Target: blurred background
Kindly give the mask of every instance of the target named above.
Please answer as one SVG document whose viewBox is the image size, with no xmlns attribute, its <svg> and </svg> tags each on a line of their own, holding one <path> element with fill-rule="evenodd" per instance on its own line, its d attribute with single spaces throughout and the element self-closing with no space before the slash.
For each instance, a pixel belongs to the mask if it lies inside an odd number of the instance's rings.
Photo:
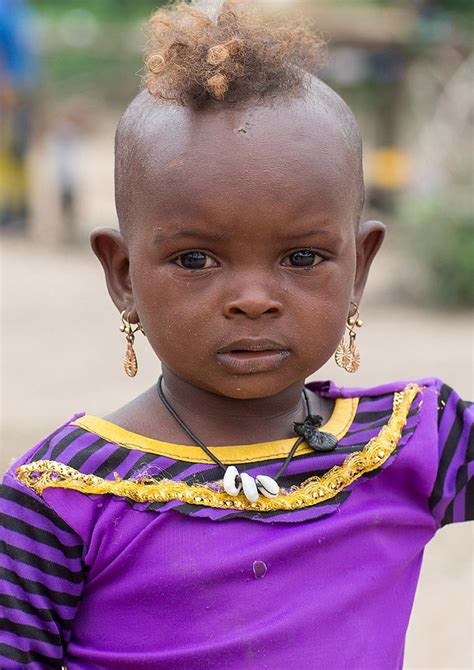
<svg viewBox="0 0 474 670">
<path fill-rule="evenodd" d="M 146 21 L 153 8 L 163 3 L 144 0 L 0 0 L 0 233 L 2 240 L 1 271 L 1 418 L 2 444 L 0 470 L 78 410 L 102 417 L 155 382 L 160 368 L 144 339 L 136 340 L 140 371 L 133 381 L 124 375 L 122 365 L 125 343 L 119 329 L 119 316 L 108 297 L 101 270 L 89 247 L 88 234 L 97 226 L 117 227 L 113 194 L 113 135 L 120 113 L 139 89 Z M 331 361 L 315 376 L 334 379 L 340 385 L 366 385 L 433 375 L 441 377 L 467 398 L 474 396 L 473 353 L 474 257 L 473 157 L 474 153 L 473 55 L 474 13 L 472 0 L 356 0 L 341 2 L 310 0 L 260 0 L 271 11 L 305 10 L 329 41 L 329 61 L 319 75 L 344 97 L 359 118 L 364 139 L 367 194 L 366 217 L 383 219 L 388 226 L 389 236 L 375 264 L 360 312 L 366 326 L 357 333 L 362 368 L 351 377 Z M 439 533 L 426 549 L 422 575 L 408 634 L 405 668 L 416 670 L 474 668 L 474 524 L 458 524 Z"/>
</svg>

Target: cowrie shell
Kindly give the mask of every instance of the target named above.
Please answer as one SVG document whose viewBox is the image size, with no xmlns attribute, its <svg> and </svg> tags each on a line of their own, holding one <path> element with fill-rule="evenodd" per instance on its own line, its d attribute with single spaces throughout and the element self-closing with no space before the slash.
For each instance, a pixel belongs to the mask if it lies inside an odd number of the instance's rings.
<svg viewBox="0 0 474 670">
<path fill-rule="evenodd" d="M 259 492 L 265 496 L 271 498 L 278 496 L 280 489 L 279 483 L 272 478 L 268 476 L 262 475 L 257 475 L 255 478 L 256 485 Z"/>
<path fill-rule="evenodd" d="M 242 488 L 242 484 L 238 470 L 235 466 L 229 466 L 226 470 L 224 475 L 223 482 L 224 490 L 230 495 L 234 496 L 238 495 Z"/>
<path fill-rule="evenodd" d="M 253 477 L 252 477 L 246 473 L 241 473 L 240 477 L 242 482 L 243 491 L 245 495 L 250 502 L 256 502 L 259 497 L 257 486 Z"/>
</svg>

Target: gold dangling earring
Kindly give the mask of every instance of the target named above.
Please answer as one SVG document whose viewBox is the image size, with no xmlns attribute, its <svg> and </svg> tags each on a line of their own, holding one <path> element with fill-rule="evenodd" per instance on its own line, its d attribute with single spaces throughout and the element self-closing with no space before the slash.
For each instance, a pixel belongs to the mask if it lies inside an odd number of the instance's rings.
<svg viewBox="0 0 474 670">
<path fill-rule="evenodd" d="M 140 322 L 136 324 L 131 323 L 128 316 L 126 316 L 126 309 L 121 312 L 122 325 L 120 327 L 120 331 L 126 333 L 127 347 L 124 362 L 124 370 L 129 377 L 133 377 L 137 374 L 138 368 L 137 360 L 135 352 L 133 348 L 135 337 L 134 333 L 140 330 L 144 335 L 145 333 Z"/>
<path fill-rule="evenodd" d="M 354 314 L 348 317 L 346 328 L 348 328 L 349 334 L 349 341 L 347 344 L 343 337 L 337 348 L 335 355 L 335 359 L 338 366 L 344 369 L 348 372 L 352 373 L 356 372 L 360 365 L 360 354 L 355 344 L 356 334 L 354 330 L 354 326 L 361 327 L 363 323 L 359 316 L 359 308 L 357 304 L 353 302 L 350 303 L 356 308 Z"/>
</svg>

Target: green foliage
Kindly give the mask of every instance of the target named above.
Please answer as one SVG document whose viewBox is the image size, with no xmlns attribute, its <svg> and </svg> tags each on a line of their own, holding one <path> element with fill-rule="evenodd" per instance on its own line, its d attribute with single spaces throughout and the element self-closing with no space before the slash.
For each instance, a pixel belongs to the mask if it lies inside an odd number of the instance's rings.
<svg viewBox="0 0 474 670">
<path fill-rule="evenodd" d="M 436 199 L 419 201 L 411 200 L 402 207 L 405 231 L 402 240 L 405 251 L 427 273 L 427 301 L 434 305 L 446 307 L 464 307 L 474 305 L 474 212 L 472 201 L 469 197 L 467 202 Z"/>
<path fill-rule="evenodd" d="M 473 13 L 473 7 L 472 0 L 437 0 L 431 3 L 431 8 L 441 10 L 448 12 L 471 14 Z M 361 0 L 354 0 L 352 4 L 375 4 L 385 6 L 399 6 L 403 4 L 398 0 L 365 0 L 361 2 Z"/>
<path fill-rule="evenodd" d="M 140 75 L 143 68 L 143 60 L 141 55 L 118 50 L 89 51 L 81 50 L 58 50 L 45 54 L 43 60 L 49 84 L 52 88 L 56 97 L 60 99 L 75 95 L 81 95 L 86 99 L 90 97 L 118 108 L 122 107 L 138 92 L 140 83 Z"/>
<path fill-rule="evenodd" d="M 154 8 L 166 4 L 166 0 L 74 0 L 66 2 L 63 0 L 34 0 L 30 3 L 42 14 L 50 16 L 61 16 L 67 11 L 75 9 L 85 9 L 90 11 L 99 19 L 110 21 L 127 21 L 142 18 L 146 18 Z"/>
</svg>

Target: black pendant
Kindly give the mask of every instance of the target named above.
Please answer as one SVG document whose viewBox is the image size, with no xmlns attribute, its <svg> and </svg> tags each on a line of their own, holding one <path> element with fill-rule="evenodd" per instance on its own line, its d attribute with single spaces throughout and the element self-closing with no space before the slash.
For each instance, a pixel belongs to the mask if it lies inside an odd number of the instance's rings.
<svg viewBox="0 0 474 670">
<path fill-rule="evenodd" d="M 295 422 L 293 425 L 295 433 L 304 438 L 311 448 L 317 451 L 321 451 L 325 452 L 333 450 L 337 445 L 337 438 L 330 433 L 318 430 L 323 420 L 320 415 L 309 415 L 303 423 Z"/>
</svg>

